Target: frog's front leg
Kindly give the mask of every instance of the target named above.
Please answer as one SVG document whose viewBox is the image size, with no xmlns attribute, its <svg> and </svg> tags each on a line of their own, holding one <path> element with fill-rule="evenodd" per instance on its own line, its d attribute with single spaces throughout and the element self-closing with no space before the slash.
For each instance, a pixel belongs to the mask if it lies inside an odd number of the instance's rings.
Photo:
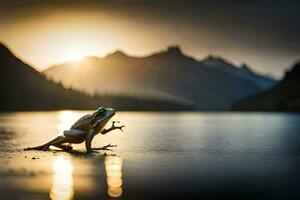
<svg viewBox="0 0 300 200">
<path fill-rule="evenodd" d="M 104 134 L 105 134 L 113 130 L 118 129 L 120 129 L 123 133 L 124 130 L 122 129 L 126 126 L 125 125 L 117 126 L 115 126 L 115 123 L 121 123 L 118 121 L 114 121 L 113 120 L 112 125 L 111 127 L 107 129 L 104 129 L 99 133 Z"/>
<path fill-rule="evenodd" d="M 96 148 L 92 148 L 92 150 L 107 150 L 111 151 L 113 150 L 109 148 L 113 147 L 117 147 L 117 145 L 107 144 L 109 145 L 102 146 L 104 147 Z"/>
</svg>

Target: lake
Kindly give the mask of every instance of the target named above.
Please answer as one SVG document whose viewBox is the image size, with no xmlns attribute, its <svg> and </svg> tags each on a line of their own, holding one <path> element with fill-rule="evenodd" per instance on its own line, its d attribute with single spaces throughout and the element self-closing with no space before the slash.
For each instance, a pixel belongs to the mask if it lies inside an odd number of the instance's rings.
<svg viewBox="0 0 300 200">
<path fill-rule="evenodd" d="M 54 111 L 52 112 L 13 112 L 0 114 L 0 183 L 1 199 L 51 199 L 55 200 L 82 199 L 210 199 L 300 199 L 300 115 L 295 114 L 263 113 L 223 113 L 177 112 L 166 113 L 152 112 L 119 112 L 112 118 L 126 125 L 124 132 L 116 130 L 106 135 L 97 135 L 93 141 L 93 147 L 99 147 L 109 143 L 119 145 L 112 151 L 102 151 L 88 155 L 84 155 L 84 144 L 72 146 L 80 152 L 70 153 L 53 150 L 49 152 L 37 151 L 22 151 L 25 147 L 40 145 L 61 134 L 63 130 L 68 129 L 72 123 L 89 111 Z"/>
</svg>

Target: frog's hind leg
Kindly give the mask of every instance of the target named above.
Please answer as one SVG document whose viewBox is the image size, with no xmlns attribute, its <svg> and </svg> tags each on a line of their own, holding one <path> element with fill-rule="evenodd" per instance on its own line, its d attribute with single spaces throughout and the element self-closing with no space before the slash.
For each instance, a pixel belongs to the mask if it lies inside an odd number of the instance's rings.
<svg viewBox="0 0 300 200">
<path fill-rule="evenodd" d="M 35 150 L 43 150 L 44 149 L 44 145 L 39 145 L 41 146 L 31 147 L 25 148 L 24 151 Z"/>
<path fill-rule="evenodd" d="M 51 145 L 59 148 L 65 151 L 69 151 L 72 150 L 72 147 L 64 144 L 67 143 L 82 143 L 84 141 L 84 137 L 77 137 L 79 138 L 73 137 L 59 136 L 57 137 L 43 145 L 35 147 L 30 147 L 23 150 L 42 150 L 47 151 Z"/>
<path fill-rule="evenodd" d="M 65 151 L 71 151 L 73 149 L 71 145 L 71 144 L 76 143 L 82 143 L 84 140 L 84 138 L 67 137 L 64 137 L 59 140 L 54 141 L 49 144 L 49 146 L 51 145 L 61 149 Z M 68 144 L 68 145 L 66 144 L 67 142 Z"/>
<path fill-rule="evenodd" d="M 33 147 L 29 147 L 23 150 L 46 150 L 44 151 L 49 150 L 50 144 L 51 146 L 53 142 L 54 143 L 60 141 L 66 137 L 62 136 L 59 136 L 50 141 L 45 144 L 39 146 Z"/>
<path fill-rule="evenodd" d="M 74 148 L 70 145 L 58 144 L 54 144 L 56 145 L 52 145 L 63 150 L 64 151 L 70 151 Z"/>
</svg>

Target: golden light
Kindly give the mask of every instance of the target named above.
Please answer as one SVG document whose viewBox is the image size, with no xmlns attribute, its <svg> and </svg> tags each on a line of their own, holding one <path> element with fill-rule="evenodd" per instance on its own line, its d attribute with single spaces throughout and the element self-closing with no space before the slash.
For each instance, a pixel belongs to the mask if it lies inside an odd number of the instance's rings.
<svg viewBox="0 0 300 200">
<path fill-rule="evenodd" d="M 86 56 L 88 55 L 83 51 L 72 51 L 74 52 L 69 52 L 66 56 L 66 60 L 69 61 L 76 62 L 81 60 L 82 59 Z"/>
<path fill-rule="evenodd" d="M 71 126 L 72 126 L 74 122 L 80 118 L 80 116 L 79 114 L 72 111 L 60 111 L 58 115 L 58 118 L 59 122 L 57 126 L 58 135 L 63 135 L 63 131 L 65 130 L 69 130 Z"/>
<path fill-rule="evenodd" d="M 105 159 L 105 165 L 107 181 L 108 190 L 108 195 L 112 197 L 116 198 L 122 195 L 122 183 L 123 185 L 122 176 L 122 160 L 120 157 L 114 156 L 106 156 Z"/>
<path fill-rule="evenodd" d="M 67 111 L 67 110 L 65 111 L 61 111 L 59 114 L 59 120 L 64 122 L 69 121 L 76 120 L 77 118 L 77 117 L 76 113 L 72 111 Z"/>
<path fill-rule="evenodd" d="M 68 200 L 73 199 L 74 194 L 73 179 L 73 166 L 71 162 L 67 157 L 63 156 L 60 156 L 54 160 L 52 167 L 54 175 L 53 174 L 53 179 L 52 186 L 50 192 L 50 198 L 53 200 Z"/>
</svg>

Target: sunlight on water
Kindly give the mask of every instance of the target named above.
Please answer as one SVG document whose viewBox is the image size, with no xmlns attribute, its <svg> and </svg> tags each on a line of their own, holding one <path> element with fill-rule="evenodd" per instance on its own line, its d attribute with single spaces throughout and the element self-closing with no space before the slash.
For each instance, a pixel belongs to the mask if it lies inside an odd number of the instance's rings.
<svg viewBox="0 0 300 200">
<path fill-rule="evenodd" d="M 53 200 L 66 200 L 73 199 L 74 192 L 73 181 L 73 166 L 71 162 L 67 157 L 63 156 L 60 156 L 54 160 L 52 167 L 54 175 L 53 176 L 53 181 L 50 193 L 50 198 Z"/>
<path fill-rule="evenodd" d="M 124 132 L 116 130 L 104 135 L 98 134 L 93 141 L 93 147 L 99 147 L 110 143 L 117 145 L 111 153 L 119 156 L 105 156 L 104 150 L 86 156 L 84 144 L 74 145 L 74 154 L 58 151 L 22 151 L 25 147 L 40 145 L 50 140 L 70 127 L 76 120 L 93 111 L 55 111 L 53 112 L 28 112 L 6 113 L 0 114 L 0 185 L 1 199 L 51 199 L 56 200 L 83 199 L 110 199 L 114 198 L 139 199 L 167 199 L 177 194 L 181 197 L 192 194 L 197 199 L 201 199 L 203 193 L 211 195 L 210 191 L 220 194 L 228 194 L 237 192 L 237 194 L 266 194 L 273 197 L 278 195 L 283 199 L 291 193 L 298 193 L 299 167 L 300 115 L 296 114 L 260 113 L 163 113 L 139 112 L 118 112 L 112 120 L 117 120 L 126 126 Z M 247 199 L 261 199 L 260 196 L 252 196 Z M 153 185 L 153 180 L 158 180 Z"/>
<path fill-rule="evenodd" d="M 74 123 L 74 122 L 80 118 L 80 116 L 79 114 L 72 111 L 60 111 L 58 115 L 58 118 L 59 122 L 57 126 L 58 135 L 63 135 L 63 131 L 65 130 L 69 130 L 70 128 Z"/>
<path fill-rule="evenodd" d="M 114 156 L 109 156 L 105 157 L 105 165 L 107 181 L 108 190 L 108 195 L 112 197 L 117 197 L 121 196 L 123 191 L 122 190 L 122 160 L 120 157 Z"/>
</svg>

